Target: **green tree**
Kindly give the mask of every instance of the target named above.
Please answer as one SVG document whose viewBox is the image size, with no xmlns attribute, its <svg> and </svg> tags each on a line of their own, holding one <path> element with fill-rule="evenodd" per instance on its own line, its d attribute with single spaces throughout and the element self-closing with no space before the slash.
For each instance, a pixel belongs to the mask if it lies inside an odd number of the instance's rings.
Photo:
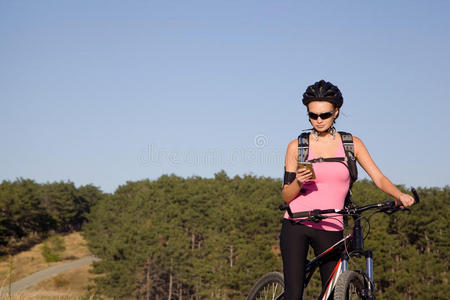
<svg viewBox="0 0 450 300">
<path fill-rule="evenodd" d="M 225 172 L 219 172 L 212 178 L 191 177 L 186 179 L 171 175 L 165 175 L 154 181 L 147 180 L 131 182 L 119 187 L 113 195 L 108 195 L 99 201 L 88 216 L 89 222 L 84 229 L 91 251 L 103 260 L 95 264 L 95 272 L 105 275 L 96 279 L 96 288 L 99 293 L 114 298 L 165 299 L 169 298 L 188 299 L 242 299 L 255 281 L 266 272 L 282 269 L 278 239 L 282 214 L 277 208 L 281 202 L 280 189 L 281 183 L 278 179 L 250 176 L 229 178 Z M 377 298 L 386 299 L 444 298 L 448 293 L 448 213 L 449 189 L 419 189 L 423 199 L 421 204 L 412 208 L 411 214 L 401 213 L 389 216 L 380 213 L 369 217 L 363 223 L 365 234 L 369 234 L 365 242 L 366 246 L 374 250 L 375 264 L 375 282 Z M 388 199 L 372 182 L 364 180 L 354 184 L 354 198 L 359 205 L 384 201 Z M 316 276 L 307 291 L 307 297 L 314 297 L 320 292 L 320 279 Z M 365 262 L 354 258 L 351 263 L 362 269 Z"/>
</svg>

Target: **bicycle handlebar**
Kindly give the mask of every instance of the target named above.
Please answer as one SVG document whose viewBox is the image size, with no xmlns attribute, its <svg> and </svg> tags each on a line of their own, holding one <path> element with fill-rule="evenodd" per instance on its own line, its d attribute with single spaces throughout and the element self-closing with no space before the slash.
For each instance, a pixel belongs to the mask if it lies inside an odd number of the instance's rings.
<svg viewBox="0 0 450 300">
<path fill-rule="evenodd" d="M 327 218 L 328 216 L 323 215 L 332 213 L 344 215 L 352 215 L 359 214 L 367 210 L 378 208 L 382 212 L 391 213 L 401 209 L 403 203 L 396 201 L 390 200 L 383 203 L 371 204 L 363 206 L 350 208 L 338 209 L 316 210 L 292 213 L 289 204 L 280 205 L 279 210 L 287 210 L 288 214 L 291 218 L 305 218 L 314 220 Z M 418 204 L 420 200 L 419 196 L 415 188 L 411 188 L 412 193 L 415 201 L 414 201 L 413 205 Z"/>
</svg>

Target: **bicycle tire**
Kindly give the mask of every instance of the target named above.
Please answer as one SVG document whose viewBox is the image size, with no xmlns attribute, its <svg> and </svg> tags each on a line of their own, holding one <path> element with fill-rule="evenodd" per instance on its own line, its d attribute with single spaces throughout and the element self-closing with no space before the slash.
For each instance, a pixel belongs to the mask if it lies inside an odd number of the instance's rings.
<svg viewBox="0 0 450 300">
<path fill-rule="evenodd" d="M 254 284 L 249 293 L 246 299 L 249 300 L 269 299 L 274 300 L 278 298 L 284 291 L 284 281 L 283 274 L 279 272 L 271 272 L 264 275 Z"/>
<path fill-rule="evenodd" d="M 364 299 L 368 299 L 364 295 L 364 290 L 365 288 L 363 276 L 357 272 L 348 270 L 342 273 L 339 277 L 336 283 L 334 294 L 334 300 L 343 300 Z"/>
</svg>

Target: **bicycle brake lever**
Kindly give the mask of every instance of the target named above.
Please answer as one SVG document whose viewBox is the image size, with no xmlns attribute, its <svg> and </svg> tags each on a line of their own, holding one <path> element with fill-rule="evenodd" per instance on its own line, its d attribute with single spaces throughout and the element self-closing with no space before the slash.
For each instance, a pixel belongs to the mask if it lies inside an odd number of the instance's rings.
<svg viewBox="0 0 450 300">
<path fill-rule="evenodd" d="M 397 206 L 392 208 L 381 209 L 380 211 L 385 213 L 389 215 L 390 215 L 398 211 L 408 211 L 406 212 L 411 213 L 411 210 L 409 208 Z"/>
<path fill-rule="evenodd" d="M 387 214 L 390 215 L 394 213 L 400 209 L 398 208 L 390 208 L 388 209 L 383 210 L 381 211 Z"/>
<path fill-rule="evenodd" d="M 411 213 L 411 209 L 409 208 L 402 208 L 399 210 L 406 211 L 409 215 Z"/>
</svg>

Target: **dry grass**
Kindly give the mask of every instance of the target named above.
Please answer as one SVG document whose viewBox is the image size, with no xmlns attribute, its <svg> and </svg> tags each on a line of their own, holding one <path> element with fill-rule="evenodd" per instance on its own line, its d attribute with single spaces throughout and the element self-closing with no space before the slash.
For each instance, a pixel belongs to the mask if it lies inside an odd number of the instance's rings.
<svg viewBox="0 0 450 300">
<path fill-rule="evenodd" d="M 69 292 L 72 294 L 81 294 L 85 292 L 87 287 L 89 284 L 89 279 L 96 275 L 89 273 L 90 265 L 87 265 L 69 270 L 61 273 L 46 280 L 42 281 L 36 285 L 27 290 L 30 291 L 40 291 L 65 292 Z"/>
<path fill-rule="evenodd" d="M 0 300 L 76 300 L 86 299 L 87 286 L 92 284 L 89 280 L 97 275 L 89 273 L 91 265 L 87 265 L 72 269 L 61 273 L 48 279 L 42 281 L 32 287 L 9 298 L 8 296 L 0 297 Z M 12 275 L 12 283 L 31 274 L 52 266 L 91 255 L 83 238 L 80 233 L 73 233 L 68 235 L 62 236 L 66 249 L 61 256 L 62 260 L 58 262 L 46 263 L 41 253 L 42 244 L 38 244 L 29 250 L 18 254 L 12 257 L 13 264 Z M 0 257 L 0 287 L 9 285 L 10 263 L 9 256 Z"/>
<path fill-rule="evenodd" d="M 66 248 L 66 249 L 62 255 L 62 260 L 58 262 L 46 263 L 41 253 L 42 244 L 38 244 L 27 251 L 20 253 L 12 257 L 12 273 L 11 270 L 10 263 L 8 256 L 0 257 L 0 286 L 7 285 L 9 281 L 10 274 L 12 277 L 12 282 L 14 282 L 43 269 L 59 264 L 63 263 L 90 255 L 90 253 L 82 236 L 77 232 L 63 236 Z"/>
<path fill-rule="evenodd" d="M 49 292 L 43 293 L 32 293 L 24 292 L 26 293 L 21 293 L 17 295 L 12 296 L 11 298 L 7 297 L 0 297 L 0 300 L 80 300 L 84 299 L 80 296 L 72 295 L 68 293 Z"/>
<path fill-rule="evenodd" d="M 88 272 L 91 266 L 82 266 L 62 273 L 43 281 L 21 293 L 17 296 L 12 298 L 15 300 L 28 299 L 42 300 L 59 299 L 69 300 L 81 299 L 86 294 L 88 285 L 90 284 L 89 279 L 97 276 Z"/>
</svg>

